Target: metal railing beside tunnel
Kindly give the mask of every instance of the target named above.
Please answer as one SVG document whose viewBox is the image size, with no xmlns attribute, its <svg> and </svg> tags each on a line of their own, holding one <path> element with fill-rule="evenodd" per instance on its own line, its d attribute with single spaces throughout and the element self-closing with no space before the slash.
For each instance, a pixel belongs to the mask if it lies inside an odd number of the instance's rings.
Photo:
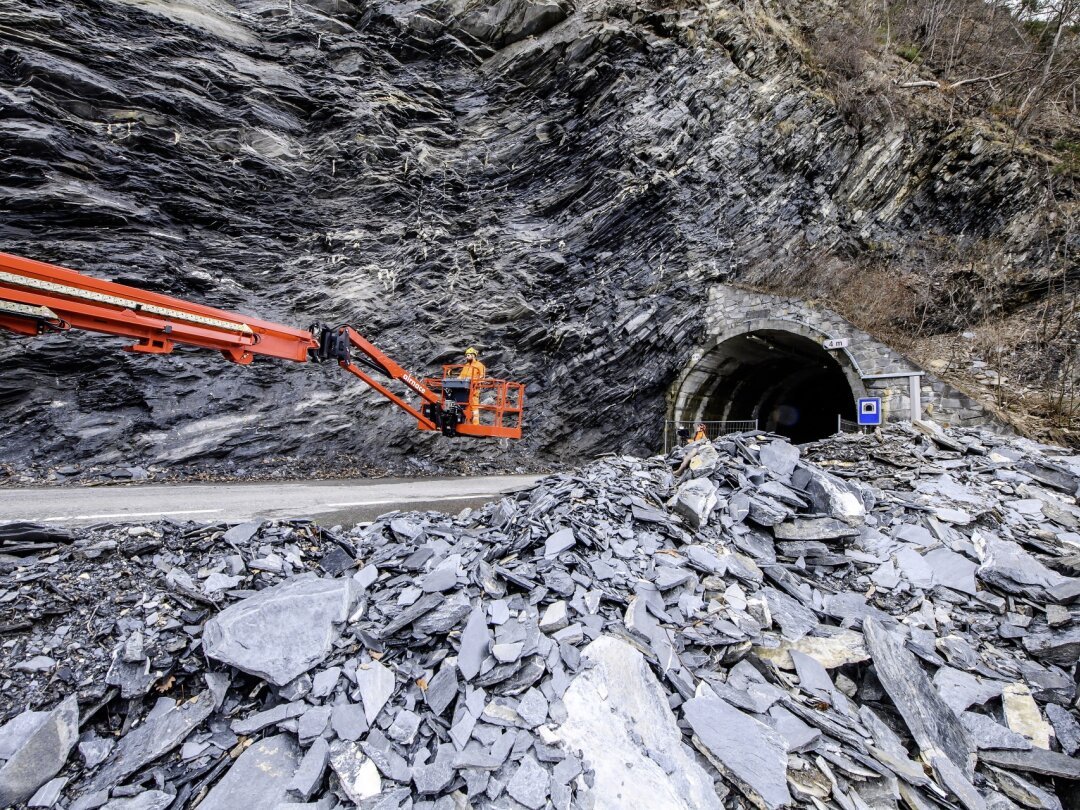
<svg viewBox="0 0 1080 810">
<path fill-rule="evenodd" d="M 706 421 L 700 422 L 666 421 L 664 435 L 664 454 L 670 453 L 676 445 L 683 444 L 695 435 L 698 425 L 705 424 L 706 434 L 710 441 L 725 435 L 758 430 L 759 426 L 757 419 L 745 420 Z M 680 437 L 679 430 L 687 431 L 686 438 Z"/>
<path fill-rule="evenodd" d="M 860 425 L 855 421 L 844 419 L 838 415 L 837 418 L 837 433 L 846 433 L 857 434 L 865 432 L 864 427 Z"/>
</svg>

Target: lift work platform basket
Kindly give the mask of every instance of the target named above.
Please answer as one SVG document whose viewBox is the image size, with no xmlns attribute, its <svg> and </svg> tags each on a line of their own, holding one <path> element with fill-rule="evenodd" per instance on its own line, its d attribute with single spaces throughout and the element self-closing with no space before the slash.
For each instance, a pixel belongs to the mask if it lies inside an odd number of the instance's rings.
<svg viewBox="0 0 1080 810">
<path fill-rule="evenodd" d="M 490 377 L 467 379 L 458 379 L 463 365 L 443 365 L 443 374 L 441 378 L 424 378 L 423 385 L 439 396 L 443 410 L 460 409 L 463 413 L 463 419 L 457 426 L 457 434 L 470 436 L 520 439 L 522 435 L 522 417 L 524 405 L 524 384 Z M 432 429 L 421 423 L 420 429 Z"/>
</svg>

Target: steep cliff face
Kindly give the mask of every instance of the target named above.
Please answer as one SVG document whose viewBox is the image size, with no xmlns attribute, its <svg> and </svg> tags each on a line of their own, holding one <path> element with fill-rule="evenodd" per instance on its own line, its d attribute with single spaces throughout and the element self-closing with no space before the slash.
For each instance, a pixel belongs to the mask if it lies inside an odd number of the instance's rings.
<svg viewBox="0 0 1080 810">
<path fill-rule="evenodd" d="M 352 462 L 391 470 L 559 462 L 610 450 L 652 451 L 660 435 L 665 392 L 694 346 L 708 284 L 742 281 L 814 297 L 828 280 L 828 269 L 867 255 L 903 258 L 905 272 L 933 276 L 945 251 L 1005 244 L 1010 283 L 1023 291 L 1051 270 L 1050 248 L 1031 223 L 1048 210 L 1038 181 L 1045 163 L 969 126 L 951 125 L 928 112 L 855 129 L 842 116 L 800 46 L 798 4 L 779 15 L 749 2 L 670 9 L 645 2 L 385 2 L 254 0 L 110 0 L 48 3 L 19 0 L 0 11 L 0 247 L 128 283 L 296 324 L 347 321 L 417 372 L 454 359 L 467 344 L 481 346 L 490 370 L 529 382 L 528 439 L 510 448 L 417 435 L 407 419 L 332 369 L 266 362 L 242 369 L 196 353 L 148 359 L 119 352 L 117 342 L 83 335 L 0 341 L 0 462 L 238 463 L 295 455 L 312 468 Z"/>
</svg>

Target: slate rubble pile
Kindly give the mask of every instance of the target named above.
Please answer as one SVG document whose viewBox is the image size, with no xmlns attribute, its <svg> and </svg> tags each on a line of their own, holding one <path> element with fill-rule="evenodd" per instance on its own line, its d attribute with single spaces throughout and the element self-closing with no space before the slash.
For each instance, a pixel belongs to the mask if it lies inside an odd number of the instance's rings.
<svg viewBox="0 0 1080 810">
<path fill-rule="evenodd" d="M 942 807 L 991 808 L 1075 806 L 1080 772 L 1076 673 L 1080 647 L 1080 579 L 1073 576 L 1080 551 L 1080 460 L 1028 442 L 977 433 L 894 427 L 877 436 L 839 437 L 800 450 L 774 435 L 744 434 L 678 449 L 670 458 L 609 457 L 461 515 L 395 512 L 350 533 L 302 523 L 104 528 L 70 536 L 24 525 L 0 534 L 3 726 L 0 730 L 0 806 L 91 808 L 259 807 L 476 808 Z"/>
</svg>

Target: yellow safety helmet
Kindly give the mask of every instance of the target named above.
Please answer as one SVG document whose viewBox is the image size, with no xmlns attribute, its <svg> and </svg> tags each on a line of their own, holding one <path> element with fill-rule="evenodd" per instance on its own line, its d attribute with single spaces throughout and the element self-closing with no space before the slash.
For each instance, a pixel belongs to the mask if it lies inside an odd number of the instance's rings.
<svg viewBox="0 0 1080 810">
<path fill-rule="evenodd" d="M 472 355 L 473 356 L 477 356 L 478 354 L 477 350 L 472 347 L 468 347 L 465 351 L 465 355 L 468 356 Z"/>
</svg>

